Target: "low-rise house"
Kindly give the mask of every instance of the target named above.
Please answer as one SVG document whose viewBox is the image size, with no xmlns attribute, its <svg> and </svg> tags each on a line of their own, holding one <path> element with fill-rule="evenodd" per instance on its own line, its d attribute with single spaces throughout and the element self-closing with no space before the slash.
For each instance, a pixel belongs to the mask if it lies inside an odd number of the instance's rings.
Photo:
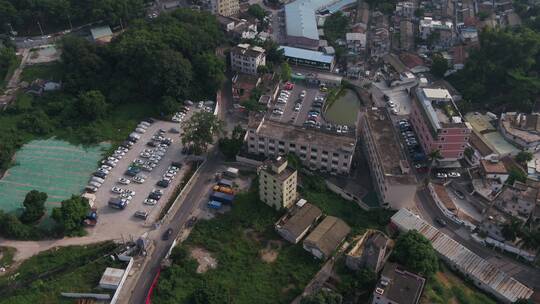
<svg viewBox="0 0 540 304">
<path fill-rule="evenodd" d="M 232 77 L 232 91 L 233 101 L 241 103 L 247 101 L 251 95 L 251 91 L 257 87 L 261 82 L 261 78 L 255 75 L 243 74 L 238 74 Z"/>
<path fill-rule="evenodd" d="M 511 276 L 504 272 L 498 267 L 474 253 L 444 233 L 429 224 L 417 215 L 406 209 L 401 209 L 391 217 L 391 223 L 401 231 L 406 232 L 412 230 L 416 230 L 431 241 L 434 249 L 442 259 L 455 270 L 465 276 L 470 280 L 480 289 L 492 294 L 496 299 L 502 303 L 512 303 L 520 299 L 528 299 L 533 295 L 533 290 L 521 283 Z"/>
<path fill-rule="evenodd" d="M 108 43 L 112 40 L 113 36 L 113 34 L 110 27 L 108 26 L 102 26 L 98 27 L 95 27 L 90 30 L 92 39 L 94 42 L 102 44 Z"/>
<path fill-rule="evenodd" d="M 499 122 L 499 128 L 505 139 L 517 146 L 521 149 L 532 152 L 538 151 L 540 148 L 540 114 L 538 113 L 526 114 L 514 112 L 502 113 Z"/>
<path fill-rule="evenodd" d="M 524 222 L 526 222 L 533 212 L 537 203 L 540 199 L 540 192 L 538 188 L 527 185 L 527 184 L 516 181 L 512 186 L 508 185 L 504 187 L 501 193 L 495 201 L 495 206 L 501 211 Z"/>
<path fill-rule="evenodd" d="M 355 32 L 351 33 L 346 33 L 346 41 L 348 50 L 357 53 L 364 49 L 365 49 L 366 43 L 366 34 L 364 33 Z"/>
<path fill-rule="evenodd" d="M 327 216 L 308 236 L 303 242 L 303 248 L 317 258 L 324 260 L 331 256 L 333 253 L 350 232 L 350 227 L 341 219 L 331 216 Z"/>
<path fill-rule="evenodd" d="M 369 230 L 361 237 L 346 255 L 346 266 L 351 269 L 356 271 L 362 268 L 367 268 L 377 274 L 382 268 L 391 251 L 390 248 L 390 239 L 380 231 L 373 230 Z"/>
<path fill-rule="evenodd" d="M 316 206 L 306 202 L 305 200 L 301 199 L 296 205 L 275 224 L 275 228 L 278 234 L 291 243 L 296 244 L 303 238 L 322 215 L 321 210 Z"/>
<path fill-rule="evenodd" d="M 509 173 L 504 163 L 495 158 L 491 158 L 490 160 L 482 159 L 480 161 L 480 168 L 482 172 L 486 179 L 498 181 L 501 185 L 505 183 L 509 176 Z"/>
<path fill-rule="evenodd" d="M 26 91 L 26 93 L 32 94 L 40 96 L 45 92 L 50 92 L 60 90 L 62 86 L 61 82 L 48 81 L 40 79 L 35 79 L 29 86 Z"/>
<path fill-rule="evenodd" d="M 425 285 L 426 279 L 414 273 L 405 270 L 397 264 L 392 263 L 388 263 L 384 268 L 372 296 L 371 304 L 418 304 L 420 300 Z"/>
</svg>

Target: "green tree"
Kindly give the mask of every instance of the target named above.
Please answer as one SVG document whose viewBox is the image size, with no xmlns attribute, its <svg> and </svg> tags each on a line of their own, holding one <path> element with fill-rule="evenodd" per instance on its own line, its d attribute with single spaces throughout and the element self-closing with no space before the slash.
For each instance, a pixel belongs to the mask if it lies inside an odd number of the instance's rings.
<svg viewBox="0 0 540 304">
<path fill-rule="evenodd" d="M 392 259 L 398 262 L 410 270 L 418 273 L 427 277 L 430 277 L 436 273 L 438 269 L 438 259 L 435 251 L 432 246 L 431 242 L 416 230 L 412 230 L 400 235 L 397 240 L 394 250 L 392 254 Z"/>
<path fill-rule="evenodd" d="M 212 113 L 202 111 L 204 112 L 195 112 L 190 118 L 182 123 L 184 132 L 182 136 L 182 143 L 192 145 L 196 154 L 198 154 L 206 151 L 209 144 L 213 143 L 214 137 L 222 132 L 222 122 L 218 120 Z"/>
<path fill-rule="evenodd" d="M 174 98 L 169 96 L 165 96 L 162 100 L 159 107 L 160 111 L 161 114 L 167 115 L 171 114 L 179 110 L 180 106 L 180 103 Z"/>
<path fill-rule="evenodd" d="M 43 110 L 40 109 L 35 111 L 24 114 L 17 124 L 18 128 L 25 130 L 30 133 L 38 135 L 45 135 L 50 133 L 53 129 L 52 120 L 47 116 Z"/>
<path fill-rule="evenodd" d="M 287 62 L 283 62 L 281 65 L 281 80 L 284 81 L 289 81 L 291 78 L 292 70 L 288 63 Z"/>
<path fill-rule="evenodd" d="M 436 149 L 436 150 L 431 151 L 427 156 L 429 164 L 428 171 L 428 178 L 431 174 L 432 170 L 435 165 L 439 160 L 443 159 L 443 157 L 440 151 L 441 150 Z"/>
<path fill-rule="evenodd" d="M 38 190 L 33 190 L 28 192 L 23 202 L 24 210 L 20 217 L 21 222 L 26 223 L 33 223 L 37 221 L 44 215 L 45 211 L 45 203 L 48 197 L 46 193 L 37 191 Z"/>
<path fill-rule="evenodd" d="M 509 176 L 506 182 L 507 184 L 512 185 L 513 185 L 515 181 L 524 182 L 526 182 L 527 177 L 525 173 L 521 170 L 519 168 L 515 168 L 513 167 L 509 169 Z"/>
<path fill-rule="evenodd" d="M 265 10 L 258 4 L 252 4 L 254 5 L 250 5 L 247 12 L 248 12 L 248 14 L 257 19 L 260 21 L 262 21 L 267 14 Z"/>
<path fill-rule="evenodd" d="M 520 233 L 521 231 L 521 225 L 522 225 L 520 221 L 514 218 L 511 219 L 511 220 L 503 225 L 502 226 L 501 233 L 504 238 L 508 241 L 513 242 Z"/>
<path fill-rule="evenodd" d="M 92 90 L 84 93 L 80 93 L 78 97 L 78 106 L 77 106 L 81 120 L 88 121 L 94 121 L 102 118 L 106 116 L 108 106 L 103 95 L 100 91 L 96 90 Z"/>
<path fill-rule="evenodd" d="M 330 290 L 329 290 L 324 289 L 319 291 L 315 294 L 302 298 L 301 302 L 299 303 L 304 304 L 341 304 L 343 301 L 343 297 L 339 294 Z"/>
<path fill-rule="evenodd" d="M 225 72 L 225 65 L 224 61 L 213 54 L 214 53 L 206 52 L 196 56 L 193 63 L 195 75 L 195 83 L 199 85 L 199 90 L 201 93 L 201 95 L 208 94 L 208 92 L 214 93 L 220 89 L 225 79 L 224 70 Z"/>
<path fill-rule="evenodd" d="M 225 155 L 228 160 L 234 160 L 235 157 L 239 152 L 243 144 L 243 139 L 245 134 L 245 130 L 238 124 L 234 129 L 230 138 L 229 137 L 221 138 L 219 142 L 219 147 L 221 152 Z"/>
<path fill-rule="evenodd" d="M 465 156 L 470 159 L 473 157 L 474 153 L 474 149 L 470 147 L 466 147 L 468 148 L 465 148 L 464 153 Z"/>
<path fill-rule="evenodd" d="M 438 53 L 433 55 L 432 59 L 431 72 L 436 76 L 440 78 L 444 77 L 445 72 L 447 71 L 449 67 L 448 62 L 441 54 Z"/>
<path fill-rule="evenodd" d="M 515 159 L 518 163 L 523 164 L 525 164 L 533 159 L 533 154 L 527 151 L 521 151 L 516 155 Z"/>
<path fill-rule="evenodd" d="M 61 230 L 65 235 L 72 236 L 79 236 L 84 234 L 83 221 L 87 215 L 90 210 L 90 207 L 87 199 L 79 196 L 74 195 L 69 199 L 65 200 L 61 202 L 61 207 L 54 208 L 52 214 L 52 218 L 58 223 Z"/>
<path fill-rule="evenodd" d="M 228 291 L 222 286 L 217 286 L 214 284 L 210 284 L 203 280 L 203 285 L 196 289 L 193 294 L 193 304 L 226 304 L 230 303 L 228 295 Z"/>
</svg>

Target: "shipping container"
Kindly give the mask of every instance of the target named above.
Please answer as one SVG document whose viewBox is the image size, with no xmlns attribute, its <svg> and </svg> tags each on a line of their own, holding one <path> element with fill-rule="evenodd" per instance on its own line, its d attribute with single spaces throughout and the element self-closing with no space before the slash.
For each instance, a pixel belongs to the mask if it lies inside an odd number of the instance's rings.
<svg viewBox="0 0 540 304">
<path fill-rule="evenodd" d="M 225 170 L 223 174 L 228 177 L 233 178 L 234 178 L 238 177 L 239 171 L 238 169 L 233 167 L 230 167 Z"/>
<path fill-rule="evenodd" d="M 229 204 L 233 202 L 234 199 L 234 195 L 224 193 L 215 191 L 214 190 L 210 196 L 210 199 L 216 201 L 223 203 Z"/>
<path fill-rule="evenodd" d="M 233 186 L 233 182 L 231 180 L 222 178 L 222 179 L 219 180 L 218 183 L 219 186 L 223 186 L 232 188 Z"/>
<path fill-rule="evenodd" d="M 213 188 L 214 191 L 223 192 L 223 193 L 232 194 L 234 195 L 234 190 L 232 188 L 223 186 L 215 185 Z"/>
<path fill-rule="evenodd" d="M 222 203 L 221 202 L 210 200 L 212 201 L 209 201 L 207 205 L 208 205 L 208 208 L 213 209 L 220 209 L 222 207 Z"/>
</svg>

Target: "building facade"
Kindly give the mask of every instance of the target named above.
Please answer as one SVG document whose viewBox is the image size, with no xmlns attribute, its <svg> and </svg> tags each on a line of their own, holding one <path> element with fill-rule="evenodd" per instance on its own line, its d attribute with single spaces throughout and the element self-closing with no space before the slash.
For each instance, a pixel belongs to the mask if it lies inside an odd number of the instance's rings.
<svg viewBox="0 0 540 304">
<path fill-rule="evenodd" d="M 255 46 L 251 46 L 248 44 L 238 44 L 237 46 L 232 48 L 230 52 L 231 62 L 231 69 L 238 72 L 253 75 L 257 75 L 257 71 L 258 67 L 266 65 L 266 56 L 265 51 L 263 48 Z"/>
<path fill-rule="evenodd" d="M 260 120 L 252 117 L 248 125 L 247 138 L 247 146 L 249 154 L 263 155 L 267 157 L 275 157 L 292 153 L 298 156 L 304 165 L 314 170 L 318 170 L 332 174 L 347 174 L 350 172 L 352 160 L 356 145 L 356 141 L 355 134 L 340 135 L 328 133 L 313 129 L 308 129 L 264 119 Z"/>
<path fill-rule="evenodd" d="M 367 110 L 362 118 L 361 123 L 363 146 L 368 161 L 373 183 L 380 201 L 383 207 L 397 209 L 408 206 L 412 203 L 416 190 L 416 182 L 414 178 L 410 173 L 410 169 L 407 161 L 398 144 L 398 139 L 395 134 L 391 118 L 385 108 L 372 108 Z"/>
<path fill-rule="evenodd" d="M 240 9 L 239 2 L 238 0 L 211 0 L 211 9 L 212 13 L 216 15 L 229 16 L 237 15 L 238 14 Z"/>
<path fill-rule="evenodd" d="M 277 157 L 276 159 L 265 164 L 259 169 L 259 197 L 263 202 L 277 210 L 285 208 L 289 208 L 294 204 L 297 197 L 297 171 L 288 167 L 288 163 L 285 157 Z"/>
<path fill-rule="evenodd" d="M 444 160 L 451 161 L 461 159 L 468 144 L 471 135 L 471 131 L 464 122 L 448 90 L 437 88 L 425 88 L 417 87 L 414 91 L 412 104 L 411 117 L 412 124 L 417 134 L 423 149 L 427 153 L 437 150 L 439 151 Z"/>
</svg>

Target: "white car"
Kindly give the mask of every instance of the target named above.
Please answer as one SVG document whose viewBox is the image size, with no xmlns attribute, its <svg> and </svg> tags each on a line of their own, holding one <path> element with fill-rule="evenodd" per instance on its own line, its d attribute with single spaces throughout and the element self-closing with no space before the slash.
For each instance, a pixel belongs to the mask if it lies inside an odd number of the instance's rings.
<svg viewBox="0 0 540 304">
<path fill-rule="evenodd" d="M 146 152 L 144 152 L 140 154 L 140 157 L 145 158 L 149 158 L 151 156 L 150 153 Z"/>
<path fill-rule="evenodd" d="M 101 168 L 102 168 L 109 171 L 112 170 L 112 167 L 107 165 L 102 165 Z"/>
<path fill-rule="evenodd" d="M 111 190 L 111 192 L 118 194 L 120 194 L 124 193 L 125 190 L 121 188 L 117 187 L 113 187 Z"/>
<path fill-rule="evenodd" d="M 128 193 L 123 193 L 119 196 L 122 198 L 128 200 L 132 200 L 133 198 L 133 196 Z"/>
<path fill-rule="evenodd" d="M 302 92 L 300 94 L 300 98 L 304 98 L 306 95 L 306 90 L 302 90 Z"/>
<path fill-rule="evenodd" d="M 447 178 L 447 174 L 441 172 L 437 172 L 436 175 L 437 178 Z"/>
<path fill-rule="evenodd" d="M 133 178 L 133 182 L 141 184 L 145 182 L 145 179 L 137 176 Z"/>
<path fill-rule="evenodd" d="M 135 194 L 135 191 L 127 189 L 123 191 L 125 192 L 123 193 L 126 193 L 132 196 L 135 196 L 136 192 Z"/>
<path fill-rule="evenodd" d="M 106 159 L 110 162 L 117 163 L 118 161 L 119 160 L 113 157 L 109 157 Z"/>
<path fill-rule="evenodd" d="M 296 112 L 300 111 L 301 106 L 302 105 L 298 103 L 298 104 L 295 105 L 294 110 Z"/>
<path fill-rule="evenodd" d="M 456 172 L 449 172 L 448 175 L 448 177 L 454 178 L 458 178 L 462 175 L 460 173 Z"/>
<path fill-rule="evenodd" d="M 120 179 L 119 177 L 118 183 L 125 185 L 131 184 L 129 183 L 132 182 L 128 179 L 121 177 Z"/>
<path fill-rule="evenodd" d="M 135 131 L 137 133 L 143 134 L 147 131 L 144 129 L 140 128 L 136 128 Z"/>
<path fill-rule="evenodd" d="M 96 171 L 101 172 L 105 174 L 109 174 L 110 171 L 103 168 L 100 168 Z"/>
<path fill-rule="evenodd" d="M 148 198 L 144 200 L 143 203 L 143 204 L 148 205 L 156 205 L 157 203 L 157 201 L 153 199 Z"/>
<path fill-rule="evenodd" d="M 388 101 L 388 103 L 387 103 L 389 107 L 393 108 L 397 105 L 392 101 Z"/>
<path fill-rule="evenodd" d="M 392 114 L 397 115 L 398 115 L 398 112 L 396 108 L 391 108 L 390 111 Z"/>
</svg>

